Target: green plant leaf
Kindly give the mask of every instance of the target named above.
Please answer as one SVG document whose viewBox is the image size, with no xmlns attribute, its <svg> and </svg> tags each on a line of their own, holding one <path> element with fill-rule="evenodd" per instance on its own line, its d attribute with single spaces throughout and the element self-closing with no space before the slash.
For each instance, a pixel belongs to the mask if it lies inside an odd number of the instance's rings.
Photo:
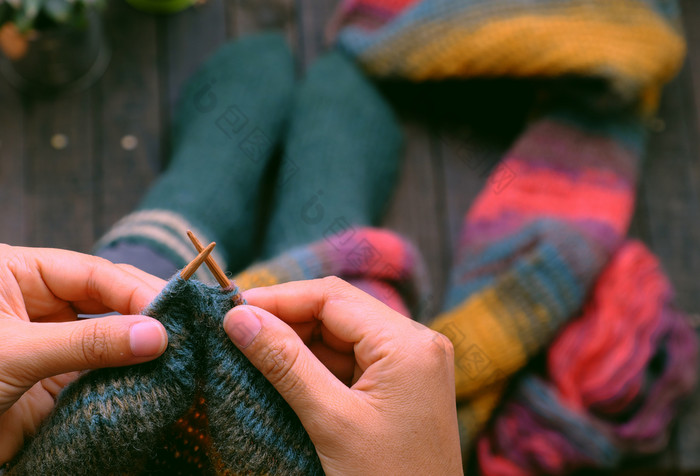
<svg viewBox="0 0 700 476">
<path fill-rule="evenodd" d="M 23 5 L 23 11 L 24 15 L 29 21 L 33 21 L 38 15 L 40 11 L 42 4 L 42 0 L 24 0 Z"/>
<path fill-rule="evenodd" d="M 47 16 L 57 23 L 65 23 L 69 19 L 71 12 L 72 4 L 65 0 L 46 0 L 44 7 L 44 10 Z"/>
<path fill-rule="evenodd" d="M 17 27 L 21 32 L 25 32 L 31 29 L 40 11 L 41 4 L 41 0 L 23 0 L 21 6 L 17 11 L 14 21 Z"/>
</svg>

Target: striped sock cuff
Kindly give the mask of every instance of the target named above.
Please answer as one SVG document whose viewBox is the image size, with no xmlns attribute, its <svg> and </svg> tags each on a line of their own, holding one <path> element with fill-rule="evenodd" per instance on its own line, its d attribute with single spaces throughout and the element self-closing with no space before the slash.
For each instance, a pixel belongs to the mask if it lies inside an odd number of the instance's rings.
<svg viewBox="0 0 700 476">
<path fill-rule="evenodd" d="M 198 253 L 187 237 L 186 230 L 190 230 L 205 244 L 212 242 L 209 235 L 193 225 L 181 215 L 168 210 L 151 209 L 135 212 L 124 217 L 111 228 L 95 245 L 94 251 L 110 247 L 118 242 L 140 243 L 149 246 L 171 261 L 177 268 L 181 268 L 195 258 Z M 195 274 L 196 279 L 206 283 L 213 283 L 213 278 L 210 273 L 202 266 Z M 217 263 L 223 265 L 227 262 L 226 257 L 219 248 L 215 248 L 211 255 Z"/>
<path fill-rule="evenodd" d="M 351 227 L 345 230 L 325 236 L 313 243 L 293 248 L 272 259 L 251 266 L 234 277 L 234 281 L 242 289 L 247 289 L 278 284 L 293 281 L 314 279 L 334 275 L 352 282 L 361 281 L 382 283 L 378 289 L 384 291 L 373 296 L 387 303 L 393 303 L 402 300 L 414 318 L 420 322 L 425 320 L 423 315 L 430 295 L 429 285 L 425 272 L 425 266 L 418 251 L 414 246 L 398 235 L 388 230 L 366 227 Z"/>
</svg>

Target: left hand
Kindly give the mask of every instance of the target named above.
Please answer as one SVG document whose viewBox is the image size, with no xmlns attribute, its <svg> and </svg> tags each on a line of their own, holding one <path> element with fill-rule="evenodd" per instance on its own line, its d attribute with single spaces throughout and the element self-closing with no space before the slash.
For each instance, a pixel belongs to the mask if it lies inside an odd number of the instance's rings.
<svg viewBox="0 0 700 476">
<path fill-rule="evenodd" d="M 104 367 L 131 365 L 154 359 L 163 353 L 167 345 L 167 333 L 159 322 L 146 316 L 136 315 L 151 302 L 164 285 L 163 281 L 127 265 L 116 265 L 100 258 L 62 250 L 19 248 L 0 244 L 0 370 L 0 464 L 9 461 L 22 447 L 25 435 L 32 434 L 53 408 L 57 394 L 83 370 Z M 95 314 L 115 311 L 128 315 L 78 320 L 77 313 Z"/>
</svg>

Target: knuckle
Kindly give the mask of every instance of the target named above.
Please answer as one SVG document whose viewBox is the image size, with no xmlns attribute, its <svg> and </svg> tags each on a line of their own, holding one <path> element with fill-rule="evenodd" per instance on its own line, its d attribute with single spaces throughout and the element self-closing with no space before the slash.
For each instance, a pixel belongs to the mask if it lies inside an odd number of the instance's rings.
<svg viewBox="0 0 700 476">
<path fill-rule="evenodd" d="M 135 266 L 127 263 L 119 263 L 115 265 L 121 269 L 127 272 L 132 273 L 137 273 L 141 272 L 141 270 Z M 112 263 L 108 261 L 106 262 L 112 265 Z"/>
<path fill-rule="evenodd" d="M 453 346 L 447 337 L 437 332 L 428 329 L 423 334 L 419 345 L 422 349 L 421 354 L 425 365 L 429 368 L 442 367 L 451 358 L 453 359 L 454 353 Z"/>
<path fill-rule="evenodd" d="M 436 332 L 443 344 L 446 353 L 448 358 L 450 361 L 454 360 L 454 347 L 452 341 L 444 335 Z"/>
<path fill-rule="evenodd" d="M 322 284 L 324 288 L 333 291 L 342 291 L 347 289 L 351 287 L 349 283 L 335 275 L 331 275 L 333 276 L 328 276 L 321 279 Z"/>
<path fill-rule="evenodd" d="M 110 348 L 107 336 L 101 329 L 97 321 L 86 325 L 74 331 L 71 336 L 71 347 L 79 353 L 79 357 L 84 360 L 88 366 L 99 366 L 107 363 Z"/>
<path fill-rule="evenodd" d="M 107 259 L 100 256 L 92 255 L 87 255 L 86 258 L 91 261 L 96 266 L 117 266 L 112 262 Z"/>
<path fill-rule="evenodd" d="M 299 356 L 299 350 L 294 346 L 290 345 L 287 341 L 283 339 L 274 343 L 269 347 L 265 356 L 261 363 L 261 370 L 270 382 L 282 392 L 291 390 L 295 386 L 298 379 L 294 377 L 293 369 Z"/>
<path fill-rule="evenodd" d="M 29 267 L 27 262 L 22 254 L 17 252 L 9 246 L 5 245 L 7 248 L 0 250 L 0 253 L 2 253 L 2 261 L 5 267 L 11 271 L 14 275 L 18 275 L 25 273 L 29 271 Z"/>
<path fill-rule="evenodd" d="M 346 281 L 336 276 L 328 276 L 321 279 L 321 283 L 323 291 L 323 299 L 325 303 L 336 302 L 346 302 L 350 301 L 359 302 L 364 301 L 367 297 L 359 297 L 365 295 L 359 289 Z"/>
</svg>

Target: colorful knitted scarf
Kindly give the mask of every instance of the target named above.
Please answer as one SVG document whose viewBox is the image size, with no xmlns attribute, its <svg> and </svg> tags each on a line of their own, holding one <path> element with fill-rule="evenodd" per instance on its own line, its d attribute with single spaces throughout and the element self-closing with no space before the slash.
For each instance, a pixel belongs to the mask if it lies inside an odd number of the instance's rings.
<svg viewBox="0 0 700 476">
<path fill-rule="evenodd" d="M 194 280 L 186 281 L 176 275 L 143 313 L 162 321 L 168 333 L 169 344 L 165 354 L 155 361 L 135 366 L 91 371 L 69 386 L 60 394 L 54 411 L 11 464 L 9 475 L 62 474 L 79 475 L 114 474 L 265 474 L 304 475 L 323 474 L 315 449 L 295 414 L 274 388 L 234 345 L 224 333 L 222 323 L 227 310 L 244 302 L 237 288 L 223 289 L 206 285 Z M 367 228 L 352 228 L 262 264 L 239 276 L 238 282 L 251 286 L 313 278 L 335 274 L 346 278 L 394 303 L 397 309 L 406 311 L 402 303 L 416 301 L 409 296 L 418 285 L 413 281 L 417 256 L 410 246 L 391 233 Z"/>
<path fill-rule="evenodd" d="M 633 211 L 637 171 L 644 148 L 644 120 L 655 110 L 662 86 L 678 71 L 686 48 L 678 27 L 678 7 L 674 1 L 639 0 L 345 0 L 328 28 L 339 46 L 375 77 L 427 81 L 481 77 L 522 78 L 546 84 L 530 124 L 496 167 L 466 217 L 444 312 L 431 326 L 451 338 L 456 352 L 456 392 L 465 460 L 488 420 L 493 418 L 478 447 L 480 469 L 487 474 L 553 474 L 583 466 L 613 467 L 626 455 L 661 450 L 667 440 L 669 423 L 678 410 L 677 402 L 692 391 L 696 372 L 697 338 L 682 314 L 671 307 L 672 292 L 655 259 L 639 244 L 624 243 Z M 536 359 L 563 329 L 544 359 Z M 508 384 L 512 385 L 505 402 L 500 402 Z"/>
</svg>

